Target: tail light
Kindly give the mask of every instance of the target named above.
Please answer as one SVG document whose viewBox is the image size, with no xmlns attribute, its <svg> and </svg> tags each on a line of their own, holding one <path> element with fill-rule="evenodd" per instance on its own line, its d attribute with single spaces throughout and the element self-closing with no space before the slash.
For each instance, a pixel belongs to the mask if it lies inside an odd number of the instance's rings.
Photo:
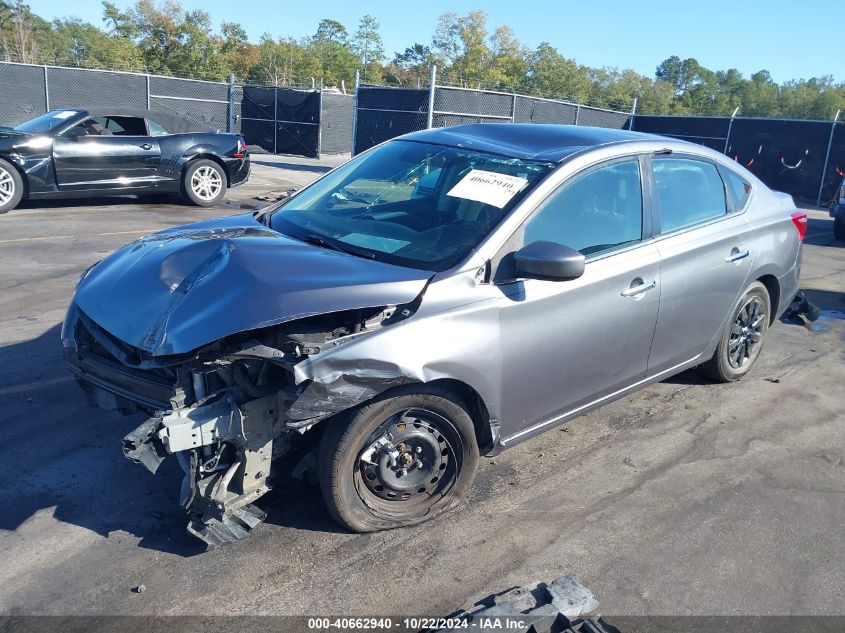
<svg viewBox="0 0 845 633">
<path fill-rule="evenodd" d="M 807 213 L 800 211 L 791 212 L 791 219 L 797 230 L 799 235 L 799 240 L 803 241 L 805 237 L 807 229 L 808 217 Z"/>
<path fill-rule="evenodd" d="M 238 138 L 237 141 L 237 147 L 235 153 L 232 155 L 236 158 L 242 158 L 246 155 L 247 147 L 245 143 L 242 139 Z"/>
</svg>

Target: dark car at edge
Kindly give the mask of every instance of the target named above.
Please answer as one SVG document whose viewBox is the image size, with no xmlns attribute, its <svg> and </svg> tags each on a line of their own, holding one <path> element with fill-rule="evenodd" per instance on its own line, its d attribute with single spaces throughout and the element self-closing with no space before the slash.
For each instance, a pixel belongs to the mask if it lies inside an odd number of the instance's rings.
<svg viewBox="0 0 845 633">
<path fill-rule="evenodd" d="M 30 200 L 134 194 L 178 193 L 199 206 L 210 206 L 220 201 L 228 188 L 244 183 L 249 178 L 250 166 L 249 154 L 243 137 L 237 134 L 191 131 L 192 123 L 182 118 L 154 111 L 98 107 L 55 110 L 10 128 L 0 126 L 0 214 L 13 209 L 25 198 Z"/>
</svg>

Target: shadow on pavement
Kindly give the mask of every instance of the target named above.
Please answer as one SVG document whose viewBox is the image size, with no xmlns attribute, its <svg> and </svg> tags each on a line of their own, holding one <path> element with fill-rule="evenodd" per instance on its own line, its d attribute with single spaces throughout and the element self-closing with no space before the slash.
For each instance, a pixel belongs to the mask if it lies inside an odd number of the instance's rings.
<svg viewBox="0 0 845 633">
<path fill-rule="evenodd" d="M 140 538 L 139 547 L 185 556 L 203 553 L 204 545 L 186 533 L 187 518 L 178 501 L 182 472 L 174 458 L 166 459 L 155 476 L 123 457 L 121 439 L 145 419 L 143 415 L 123 416 L 118 413 L 91 408 L 63 363 L 58 324 L 34 339 L 0 348 L 0 366 L 5 368 L 0 378 L 0 432 L 4 438 L 4 466 L 0 475 L 0 530 L 16 531 L 43 511 L 59 521 L 79 526 L 106 537 L 120 538 L 122 532 Z M 324 511 L 318 488 L 300 482 L 280 480 L 277 488 L 258 502 L 270 515 L 268 523 L 302 530 L 334 532 L 342 531 Z"/>
<path fill-rule="evenodd" d="M 107 197 L 78 198 L 39 200 L 24 200 L 12 213 L 19 210 L 36 210 L 47 209 L 105 207 L 128 207 L 134 211 L 140 206 L 147 208 L 172 207 L 182 207 L 188 209 L 194 209 L 199 208 L 178 194 L 151 194 L 139 196 L 130 195 Z M 223 210 L 236 209 L 253 209 L 260 208 L 260 204 L 252 202 L 241 202 L 224 197 L 221 201 L 210 207 Z"/>
<path fill-rule="evenodd" d="M 809 245 L 841 248 L 845 248 L 845 241 L 841 241 L 836 239 L 833 234 L 833 219 L 808 218 L 807 233 L 804 243 Z"/>
<path fill-rule="evenodd" d="M 315 173 L 321 174 L 330 171 L 334 167 L 327 166 L 280 162 L 275 162 L 256 160 L 253 158 L 251 162 L 254 164 L 280 169 L 295 171 Z"/>
</svg>

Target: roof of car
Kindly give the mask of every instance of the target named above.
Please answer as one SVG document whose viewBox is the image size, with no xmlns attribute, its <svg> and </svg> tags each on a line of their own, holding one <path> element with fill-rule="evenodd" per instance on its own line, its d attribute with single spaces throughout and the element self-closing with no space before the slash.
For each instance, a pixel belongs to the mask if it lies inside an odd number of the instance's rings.
<svg viewBox="0 0 845 633">
<path fill-rule="evenodd" d="M 544 124 L 494 123 L 490 124 L 470 124 L 421 131 L 402 136 L 403 140 L 423 141 L 442 145 L 472 149 L 523 159 L 559 161 L 582 149 L 613 143 L 639 141 L 668 141 L 660 136 L 624 130 L 584 126 Z"/>
<path fill-rule="evenodd" d="M 180 116 L 158 111 L 142 109 L 134 109 L 98 106 L 85 106 L 76 108 L 69 108 L 81 113 L 83 112 L 92 117 L 103 116 L 118 116 L 144 118 L 151 119 L 163 127 L 170 133 L 182 133 L 189 132 L 195 127 L 190 120 Z"/>
</svg>

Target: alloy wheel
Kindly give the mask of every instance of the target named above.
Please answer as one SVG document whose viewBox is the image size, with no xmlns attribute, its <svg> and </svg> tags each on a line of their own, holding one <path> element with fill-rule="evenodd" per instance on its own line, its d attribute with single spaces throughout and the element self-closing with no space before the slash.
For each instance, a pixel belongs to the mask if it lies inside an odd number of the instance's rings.
<svg viewBox="0 0 845 633">
<path fill-rule="evenodd" d="M 222 178 L 219 172 L 212 167 L 204 165 L 196 169 L 191 176 L 191 187 L 194 194 L 201 199 L 205 201 L 210 201 L 215 199 L 219 194 L 223 186 Z"/>
<path fill-rule="evenodd" d="M 762 300 L 756 296 L 751 296 L 739 309 L 732 324 L 727 349 L 728 362 L 732 368 L 739 369 L 754 359 L 759 351 L 759 347 L 763 336 L 767 316 L 765 306 Z"/>
<path fill-rule="evenodd" d="M 15 183 L 11 173 L 10 173 L 4 168 L 0 166 L 0 205 L 5 204 L 12 200 L 12 199 L 15 194 Z"/>
</svg>

